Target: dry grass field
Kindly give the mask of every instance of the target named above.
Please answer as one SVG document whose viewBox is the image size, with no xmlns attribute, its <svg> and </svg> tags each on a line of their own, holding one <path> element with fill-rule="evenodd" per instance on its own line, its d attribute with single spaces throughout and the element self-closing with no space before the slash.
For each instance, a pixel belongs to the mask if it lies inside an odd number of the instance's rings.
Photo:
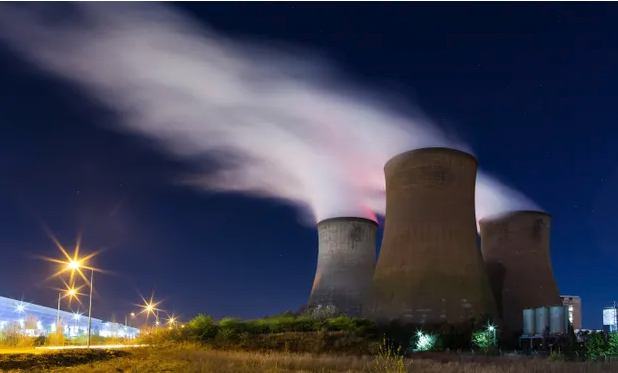
<svg viewBox="0 0 618 373">
<path fill-rule="evenodd" d="M 410 360 L 392 356 L 382 356 L 377 358 L 321 355 L 300 355 L 280 353 L 260 353 L 215 351 L 193 346 L 180 346 L 137 349 L 105 361 L 85 363 L 81 365 L 32 368 L 28 372 L 85 372 L 92 373 L 123 372 L 127 373 L 172 372 L 190 373 L 195 372 L 239 373 L 330 372 L 346 372 L 353 373 L 367 372 L 400 373 L 408 372 L 421 373 L 572 373 L 618 372 L 618 365 L 599 363 L 551 363 L 541 360 L 490 358 L 472 362 L 459 361 L 457 356 L 446 357 L 437 361 L 418 359 Z M 7 372 L 11 370 L 1 370 Z"/>
</svg>

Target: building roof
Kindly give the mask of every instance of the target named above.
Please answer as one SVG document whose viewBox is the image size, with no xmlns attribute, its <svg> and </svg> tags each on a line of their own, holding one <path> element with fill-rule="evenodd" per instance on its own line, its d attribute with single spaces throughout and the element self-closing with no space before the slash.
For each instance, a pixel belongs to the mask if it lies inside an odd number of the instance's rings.
<svg viewBox="0 0 618 373">
<path fill-rule="evenodd" d="M 0 296 L 0 313 L 4 313 L 10 310 L 12 310 L 19 314 L 19 313 L 26 314 L 35 314 L 41 316 L 43 315 L 57 317 L 58 310 L 54 308 L 44 306 Z M 61 318 L 71 318 L 75 315 L 74 313 L 61 310 L 60 315 Z M 97 323 L 102 323 L 101 319 L 92 318 L 92 322 Z"/>
</svg>

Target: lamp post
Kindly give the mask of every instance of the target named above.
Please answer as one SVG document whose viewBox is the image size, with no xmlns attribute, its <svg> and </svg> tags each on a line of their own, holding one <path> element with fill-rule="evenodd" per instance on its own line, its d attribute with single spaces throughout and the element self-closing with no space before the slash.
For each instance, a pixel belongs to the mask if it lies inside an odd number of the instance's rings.
<svg viewBox="0 0 618 373">
<path fill-rule="evenodd" d="M 60 317 L 60 312 L 61 300 L 63 297 L 63 293 L 64 292 L 59 292 L 58 297 L 57 317 L 56 324 L 56 345 L 59 345 Z M 64 296 L 68 296 L 71 297 L 76 295 L 76 290 L 73 288 L 71 288 L 64 291 L 65 295 Z"/>
<path fill-rule="evenodd" d="M 88 326 L 87 330 L 88 334 L 87 339 L 87 348 L 90 348 L 91 338 L 91 326 L 92 306 L 93 285 L 94 270 L 92 268 L 91 270 L 90 286 L 89 301 L 88 322 Z"/>
<path fill-rule="evenodd" d="M 492 333 L 492 346 L 495 346 L 496 338 L 496 329 L 493 325 L 489 325 L 487 329 L 488 329 L 488 331 Z"/>
<path fill-rule="evenodd" d="M 89 281 L 82 271 L 82 269 L 87 269 L 91 271 L 90 280 L 90 290 L 88 316 L 88 330 L 87 347 L 90 347 L 91 335 L 92 311 L 93 281 L 94 271 L 102 271 L 86 264 L 89 260 L 98 254 L 98 251 L 85 256 L 80 257 L 79 254 L 81 243 L 81 232 L 78 236 L 77 242 L 75 246 L 73 254 L 69 254 L 66 249 L 62 246 L 58 240 L 49 229 L 46 229 L 48 235 L 65 257 L 63 259 L 47 258 L 42 258 L 45 260 L 52 263 L 58 263 L 62 265 L 61 269 L 55 273 L 49 278 L 59 276 L 68 271 L 71 273 L 70 282 L 73 283 L 73 279 L 76 272 L 82 277 L 85 282 Z"/>
<path fill-rule="evenodd" d="M 125 315 L 125 328 L 128 327 L 128 317 L 129 315 Z M 130 315 L 130 317 L 133 318 L 135 317 L 135 312 L 131 312 Z"/>
<path fill-rule="evenodd" d="M 150 301 L 148 301 L 142 297 L 143 301 L 144 301 L 144 305 L 140 306 L 144 310 L 139 313 L 145 313 L 145 322 L 144 327 L 148 329 L 151 327 L 148 320 L 149 315 L 152 314 L 155 318 L 155 330 L 157 329 L 160 323 L 159 320 L 159 308 L 156 307 L 162 302 L 154 302 L 151 295 Z"/>
<path fill-rule="evenodd" d="M 82 265 L 81 261 L 75 259 L 68 262 L 67 266 L 72 272 L 79 271 L 83 268 L 90 269 L 91 273 L 90 279 L 89 304 L 88 312 L 87 343 L 87 348 L 89 348 L 91 343 L 91 330 L 92 308 L 93 284 L 94 272 L 94 268 L 89 267 Z"/>
</svg>

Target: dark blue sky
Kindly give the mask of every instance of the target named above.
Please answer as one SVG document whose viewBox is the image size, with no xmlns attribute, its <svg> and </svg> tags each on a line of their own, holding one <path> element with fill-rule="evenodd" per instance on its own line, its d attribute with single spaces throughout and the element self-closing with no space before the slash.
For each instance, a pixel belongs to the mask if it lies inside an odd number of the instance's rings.
<svg viewBox="0 0 618 373">
<path fill-rule="evenodd" d="M 361 3 L 195 3 L 180 5 L 218 30 L 231 35 L 284 41 L 324 52 L 361 83 L 394 90 L 419 104 L 436 122 L 456 129 L 473 147 L 482 167 L 528 195 L 553 215 L 552 258 L 561 293 L 582 296 L 584 327 L 601 327 L 601 308 L 618 297 L 614 284 L 618 283 L 618 212 L 618 131 L 617 78 L 618 54 L 618 8 L 610 3 Z M 239 196 L 208 194 L 173 185 L 170 181 L 185 166 L 165 158 L 141 140 L 105 130 L 100 124 L 115 118 L 64 84 L 35 70 L 0 45 L 0 251 L 0 295 L 53 306 L 56 293 L 48 288 L 59 283 L 42 284 L 51 269 L 31 255 L 56 256 L 57 252 L 39 224 L 44 220 L 67 246 L 82 228 L 86 250 L 107 248 L 96 260 L 98 266 L 115 272 L 95 278 L 100 297 L 94 300 L 94 316 L 106 318 L 113 312 L 121 317 L 140 301 L 136 288 L 147 295 L 154 286 L 158 298 L 165 298 L 164 308 L 189 317 L 201 311 L 216 316 L 258 317 L 301 307 L 308 298 L 315 269 L 317 249 L 316 230 L 298 225 L 296 210 L 285 204 Z"/>
</svg>

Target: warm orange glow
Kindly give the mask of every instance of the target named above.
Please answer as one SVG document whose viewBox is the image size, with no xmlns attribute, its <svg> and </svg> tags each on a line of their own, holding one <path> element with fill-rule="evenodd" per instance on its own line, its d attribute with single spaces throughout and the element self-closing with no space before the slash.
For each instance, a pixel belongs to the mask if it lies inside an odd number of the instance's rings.
<svg viewBox="0 0 618 373">
<path fill-rule="evenodd" d="M 162 302 L 154 302 L 153 297 L 154 299 L 154 293 L 150 296 L 150 300 L 146 300 L 140 293 L 140 297 L 142 298 L 143 304 L 141 305 L 135 305 L 143 309 L 138 313 L 146 313 L 146 318 L 147 316 L 147 319 L 150 314 L 155 314 L 155 312 L 161 311 L 157 306 Z"/>
<path fill-rule="evenodd" d="M 52 241 L 61 252 L 65 260 L 45 257 L 40 258 L 51 263 L 56 263 L 61 265 L 58 271 L 51 275 L 46 280 L 53 278 L 58 277 L 66 272 L 70 272 L 70 283 L 74 283 L 74 277 L 76 273 L 85 281 L 89 287 L 89 279 L 83 272 L 83 270 L 91 270 L 97 272 L 105 272 L 100 269 L 95 268 L 87 264 L 89 260 L 99 254 L 99 252 L 94 252 L 80 258 L 81 238 L 81 234 L 78 235 L 72 255 L 67 251 L 53 234 L 47 227 L 44 227 L 46 232 Z"/>
<path fill-rule="evenodd" d="M 81 293 L 80 292 L 80 288 L 81 290 L 84 286 L 84 285 L 77 287 L 72 286 L 67 283 L 63 280 L 62 281 L 65 287 L 63 288 L 58 288 L 54 290 L 58 290 L 61 294 L 62 299 L 63 298 L 68 297 L 69 299 L 69 304 L 70 304 L 73 298 L 77 300 L 81 306 L 83 304 L 82 303 L 78 296 L 83 296 L 87 294 Z"/>
</svg>

